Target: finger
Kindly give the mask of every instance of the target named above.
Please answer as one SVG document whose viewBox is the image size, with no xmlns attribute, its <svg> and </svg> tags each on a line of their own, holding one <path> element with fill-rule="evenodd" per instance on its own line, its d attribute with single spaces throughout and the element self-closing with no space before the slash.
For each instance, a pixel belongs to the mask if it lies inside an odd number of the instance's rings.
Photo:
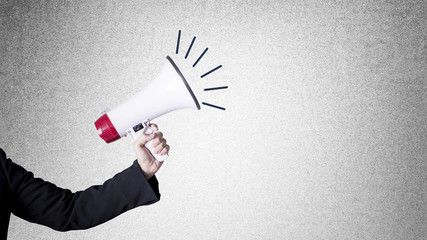
<svg viewBox="0 0 427 240">
<path fill-rule="evenodd" d="M 151 140 L 152 140 L 156 137 L 155 136 L 154 134 L 143 134 L 137 138 L 134 143 L 134 146 L 137 147 L 141 147 L 145 145 L 145 144 Z"/>
<path fill-rule="evenodd" d="M 158 131 L 159 129 L 157 124 L 151 123 L 150 123 L 149 127 L 154 131 Z"/>
<path fill-rule="evenodd" d="M 163 139 L 163 133 L 161 132 L 157 132 L 151 135 L 154 135 L 153 142 L 152 141 L 152 145 L 155 149 L 157 146 L 157 145 L 161 143 Z"/>
<path fill-rule="evenodd" d="M 163 165 L 164 161 L 160 161 L 156 159 L 156 161 L 155 161 L 158 169 Z"/>
<path fill-rule="evenodd" d="M 164 149 L 163 147 L 163 149 L 160 153 L 161 157 L 162 156 L 168 153 L 170 148 L 169 144 L 168 146 L 167 144 Z"/>
<path fill-rule="evenodd" d="M 164 147 L 165 149 L 166 143 L 166 139 L 163 139 L 155 148 L 155 150 L 156 154 L 160 153 L 163 149 Z"/>
</svg>

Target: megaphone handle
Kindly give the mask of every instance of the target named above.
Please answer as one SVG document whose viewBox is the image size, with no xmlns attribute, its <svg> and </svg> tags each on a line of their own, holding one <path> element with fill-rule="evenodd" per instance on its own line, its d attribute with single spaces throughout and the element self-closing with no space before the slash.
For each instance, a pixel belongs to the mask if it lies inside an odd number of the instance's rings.
<svg viewBox="0 0 427 240">
<path fill-rule="evenodd" d="M 155 153 L 155 149 L 156 148 L 152 147 L 152 141 L 154 140 L 149 140 L 145 145 L 145 146 L 156 159 L 161 162 L 165 160 L 169 155 L 167 154 L 163 155 L 157 154 Z M 149 127 L 149 123 L 148 123 L 144 133 L 147 134 L 154 134 L 154 131 Z"/>
<path fill-rule="evenodd" d="M 142 128 L 139 130 L 135 132 L 134 128 L 131 128 L 127 130 L 128 135 L 130 135 L 134 142 L 140 135 L 145 134 L 154 134 L 154 132 L 149 126 L 150 123 L 149 120 L 145 120 L 147 121 L 142 122 Z M 154 140 L 150 140 L 144 145 L 157 160 L 161 162 L 170 156 L 167 154 L 163 155 L 157 154 L 155 152 L 155 148 L 152 147 L 152 141 Z"/>
</svg>

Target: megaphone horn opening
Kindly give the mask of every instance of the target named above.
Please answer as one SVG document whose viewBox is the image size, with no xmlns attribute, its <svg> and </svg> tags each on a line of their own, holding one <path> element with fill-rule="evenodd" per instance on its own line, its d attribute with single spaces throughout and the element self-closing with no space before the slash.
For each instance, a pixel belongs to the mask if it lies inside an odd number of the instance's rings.
<svg viewBox="0 0 427 240">
<path fill-rule="evenodd" d="M 195 103 L 198 110 L 202 109 L 201 108 L 200 105 L 191 88 L 183 75 L 177 66 L 172 59 L 168 56 L 167 55 L 167 59 L 171 64 L 180 77 L 187 89 L 193 99 L 194 103 Z"/>
</svg>

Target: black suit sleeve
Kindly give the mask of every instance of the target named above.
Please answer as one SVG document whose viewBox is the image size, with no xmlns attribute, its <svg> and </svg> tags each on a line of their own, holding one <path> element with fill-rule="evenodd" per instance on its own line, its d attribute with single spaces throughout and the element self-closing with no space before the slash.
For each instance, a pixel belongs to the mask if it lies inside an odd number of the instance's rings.
<svg viewBox="0 0 427 240">
<path fill-rule="evenodd" d="M 47 226 L 59 231 L 64 231 L 82 229 L 86 229 L 105 222 L 113 218 L 126 211 L 139 206 L 151 204 L 158 201 L 160 197 L 157 180 L 155 175 L 147 181 L 144 176 L 136 160 L 132 166 L 117 174 L 112 178 L 106 181 L 103 185 L 93 186 L 85 190 L 73 193 L 69 190 L 60 188 L 53 184 L 45 181 L 39 178 L 34 178 L 33 174 L 6 158 L 5 154 L 0 148 L 0 153 L 1 167 L 0 172 L 3 176 L 0 181 L 6 181 L 6 184 L 2 183 L 1 195 L 8 191 L 10 195 L 7 202 L 9 202 L 11 212 L 17 216 L 29 221 Z M 8 189 L 3 189 L 4 184 L 8 186 Z"/>
</svg>

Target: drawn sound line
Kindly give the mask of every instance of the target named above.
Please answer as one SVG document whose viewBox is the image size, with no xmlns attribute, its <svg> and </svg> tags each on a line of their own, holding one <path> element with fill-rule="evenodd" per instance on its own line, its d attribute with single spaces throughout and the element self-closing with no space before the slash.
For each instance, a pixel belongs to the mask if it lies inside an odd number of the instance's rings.
<svg viewBox="0 0 427 240">
<path fill-rule="evenodd" d="M 185 59 L 187 59 L 188 55 L 190 52 L 194 42 L 196 38 L 197 37 L 193 37 L 192 41 L 187 52 L 185 56 Z"/>
<path fill-rule="evenodd" d="M 197 64 L 207 51 L 209 49 L 207 48 L 206 48 L 196 61 L 193 65 L 194 68 Z"/>
<path fill-rule="evenodd" d="M 226 109 L 222 107 L 221 107 L 211 104 L 204 102 L 202 102 L 202 104 L 208 106 L 219 109 L 224 110 Z"/>
<path fill-rule="evenodd" d="M 226 89 L 229 87 L 227 86 L 221 86 L 221 87 L 207 88 L 204 89 L 204 91 L 210 91 L 215 90 Z"/>
<path fill-rule="evenodd" d="M 203 78 L 213 72 L 222 67 L 222 65 L 221 65 L 217 66 L 217 67 L 202 75 L 201 78 Z"/>
<path fill-rule="evenodd" d="M 181 30 L 179 30 L 177 43 L 176 50 L 176 54 L 178 54 L 179 48 L 180 38 L 181 34 Z"/>
</svg>

